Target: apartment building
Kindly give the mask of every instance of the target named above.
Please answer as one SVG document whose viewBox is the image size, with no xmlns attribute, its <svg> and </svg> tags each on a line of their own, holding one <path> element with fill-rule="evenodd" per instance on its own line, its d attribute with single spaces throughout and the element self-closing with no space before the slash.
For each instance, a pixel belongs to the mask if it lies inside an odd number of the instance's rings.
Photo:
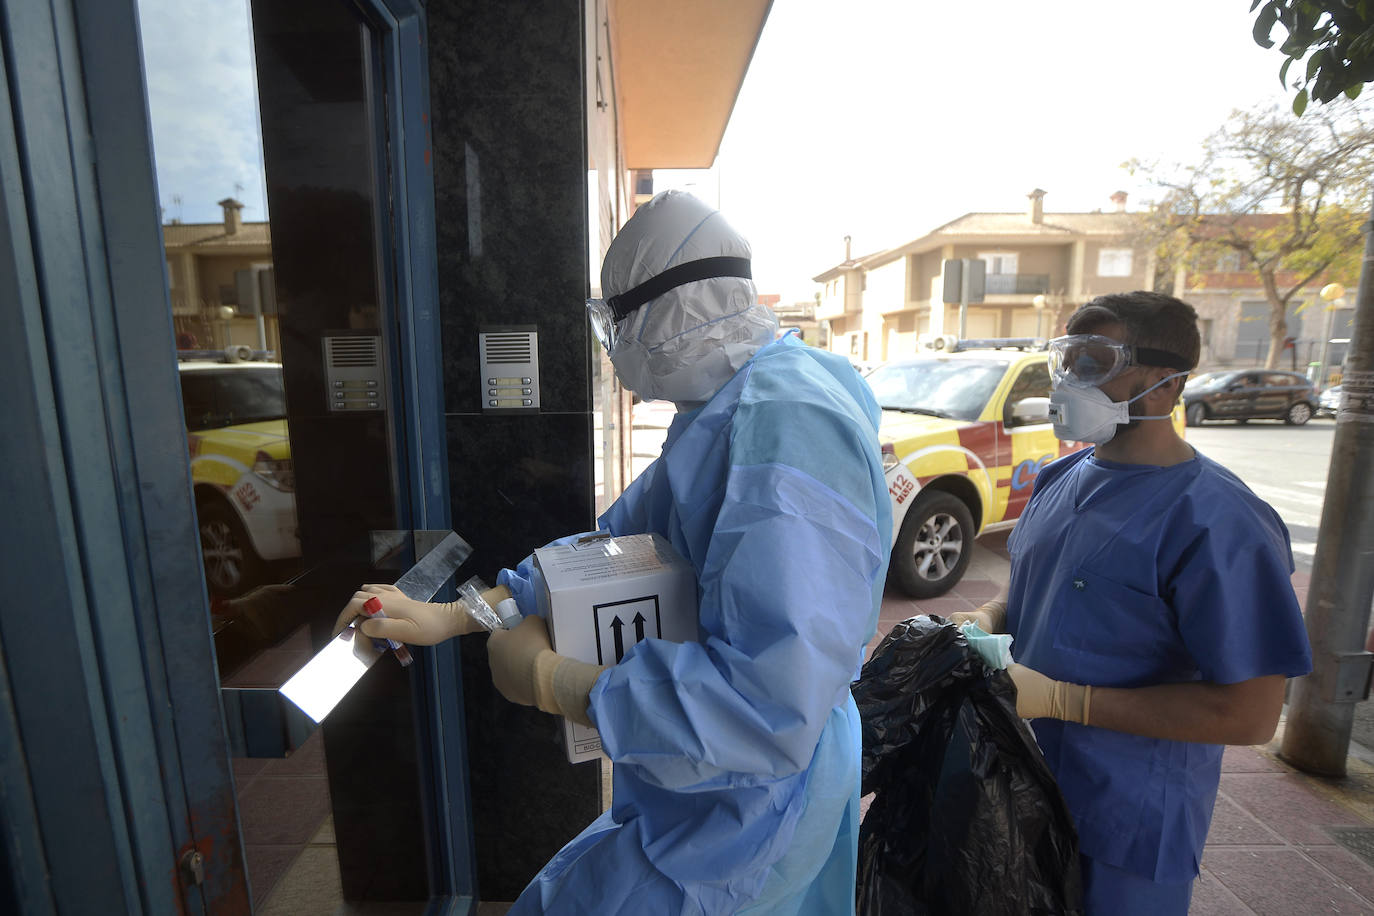
<svg viewBox="0 0 1374 916">
<path fill-rule="evenodd" d="M 219 201 L 224 215 L 222 223 L 182 223 L 176 220 L 162 226 L 167 264 L 171 310 L 179 349 L 222 349 L 230 345 L 246 345 L 254 348 L 275 351 L 280 349 L 272 260 L 270 225 L 266 222 L 244 222 L 241 218 L 242 203 L 232 198 Z"/>
<path fill-rule="evenodd" d="M 1079 305 L 1097 295 L 1149 287 L 1154 268 L 1152 248 L 1137 237 L 1134 218 L 1126 211 L 1127 195 L 1119 191 L 1111 196 L 1112 210 L 1083 213 L 1046 212 L 1045 191 L 1037 188 L 1027 195 L 1028 205 L 1023 212 L 970 212 L 898 247 L 856 257 L 847 236 L 845 260 L 812 278 L 822 287 L 815 317 L 828 327 L 829 349 L 847 354 L 854 363 L 875 363 L 914 353 L 921 337 L 959 333 L 959 306 L 943 303 L 943 264 L 950 259 L 980 259 L 986 266 L 986 290 L 983 302 L 968 306 L 964 321 L 967 337 L 1047 337 L 1059 333 L 1067 316 Z"/>
</svg>

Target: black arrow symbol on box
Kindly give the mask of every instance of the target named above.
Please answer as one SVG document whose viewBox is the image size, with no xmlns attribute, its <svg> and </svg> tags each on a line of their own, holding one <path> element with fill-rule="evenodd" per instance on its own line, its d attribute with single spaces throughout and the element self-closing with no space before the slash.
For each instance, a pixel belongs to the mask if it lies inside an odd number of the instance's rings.
<svg viewBox="0 0 1374 916">
<path fill-rule="evenodd" d="M 638 612 L 633 620 L 635 626 L 636 642 L 641 641 L 645 639 L 645 631 L 644 626 L 646 619 L 642 612 Z"/>
<path fill-rule="evenodd" d="M 624 653 L 622 629 L 625 624 L 617 614 L 609 625 L 613 631 L 615 644 L 615 655 L 617 664 L 623 657 Z"/>
</svg>

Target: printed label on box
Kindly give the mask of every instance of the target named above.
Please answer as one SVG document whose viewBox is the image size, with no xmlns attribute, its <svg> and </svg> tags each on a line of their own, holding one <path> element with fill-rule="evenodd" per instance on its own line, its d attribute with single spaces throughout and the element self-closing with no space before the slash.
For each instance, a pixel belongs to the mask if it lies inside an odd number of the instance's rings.
<svg viewBox="0 0 1374 916">
<path fill-rule="evenodd" d="M 570 729 L 570 739 L 573 754 L 578 756 L 595 754 L 601 751 L 602 745 L 599 732 L 595 729 L 573 722 L 566 722 Z"/>
<path fill-rule="evenodd" d="M 614 537 L 598 536 L 535 550 L 536 580 L 541 584 L 540 607 L 546 618 L 554 651 L 578 660 L 610 667 L 622 662 L 638 643 L 654 638 L 682 642 L 698 639 L 695 569 L 665 539 L 655 533 Z M 563 720 L 565 750 L 571 763 L 593 758 L 601 752 L 602 744 L 598 731 Z"/>
<path fill-rule="evenodd" d="M 620 662 L 629 648 L 646 638 L 662 638 L 662 631 L 657 594 L 593 605 L 593 617 L 596 629 L 596 642 L 597 664 L 612 665 Z"/>
</svg>

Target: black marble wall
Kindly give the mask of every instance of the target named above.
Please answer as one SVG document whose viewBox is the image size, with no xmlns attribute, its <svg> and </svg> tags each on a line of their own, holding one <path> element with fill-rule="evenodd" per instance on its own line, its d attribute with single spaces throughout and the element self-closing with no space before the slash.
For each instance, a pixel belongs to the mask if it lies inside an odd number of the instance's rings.
<svg viewBox="0 0 1374 916">
<path fill-rule="evenodd" d="M 532 550 L 558 536 L 595 527 L 589 341 L 583 307 L 587 289 L 588 232 L 584 123 L 582 6 L 561 0 L 507 4 L 475 0 L 437 0 L 428 6 L 430 81 L 439 283 L 453 525 L 476 549 L 466 568 L 492 583 L 499 568 L 514 565 Z M 505 701 L 491 686 L 483 638 L 467 637 L 462 649 L 479 893 L 483 900 L 512 900 L 547 860 L 600 812 L 598 764 L 569 765 L 563 755 L 558 719 Z M 537 325 L 542 409 L 528 415 L 483 415 L 478 364 L 478 332 L 494 325 Z"/>
</svg>

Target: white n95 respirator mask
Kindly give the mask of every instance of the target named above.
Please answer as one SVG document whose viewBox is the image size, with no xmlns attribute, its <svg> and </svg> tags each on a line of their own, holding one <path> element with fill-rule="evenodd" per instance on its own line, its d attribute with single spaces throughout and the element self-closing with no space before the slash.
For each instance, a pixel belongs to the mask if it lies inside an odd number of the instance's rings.
<svg viewBox="0 0 1374 916">
<path fill-rule="evenodd" d="M 1167 420 L 1172 415 L 1150 416 L 1130 416 L 1129 405 L 1169 380 L 1188 372 L 1175 372 L 1126 401 L 1112 401 L 1099 387 L 1060 381 L 1051 392 L 1049 414 L 1052 421 L 1054 434 L 1061 440 L 1087 442 L 1097 445 L 1104 444 L 1112 439 L 1121 425 L 1126 425 L 1135 420 Z"/>
</svg>

